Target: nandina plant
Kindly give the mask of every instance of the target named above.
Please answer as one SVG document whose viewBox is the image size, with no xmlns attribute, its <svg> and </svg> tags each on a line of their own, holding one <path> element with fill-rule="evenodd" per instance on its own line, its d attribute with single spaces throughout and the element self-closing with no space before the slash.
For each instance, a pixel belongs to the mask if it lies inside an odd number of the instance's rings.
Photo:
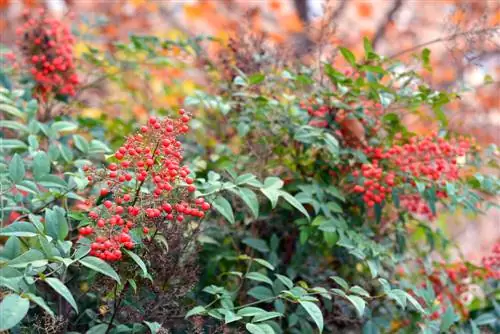
<svg viewBox="0 0 500 334">
<path fill-rule="evenodd" d="M 155 237 L 163 224 L 187 224 L 189 218 L 204 218 L 204 211 L 210 210 L 210 204 L 206 203 L 203 198 L 192 199 L 195 189 L 188 165 L 182 165 L 182 151 L 181 142 L 177 140 L 178 136 L 187 132 L 190 117 L 184 110 L 180 110 L 181 118 L 174 120 L 167 118 L 163 121 L 151 116 L 147 126 L 140 127 L 140 133 L 130 136 L 113 156 L 119 163 L 110 163 L 106 169 L 97 169 L 85 166 L 89 182 L 100 185 L 99 196 L 95 207 L 88 214 L 93 224 L 79 228 L 80 237 L 85 237 L 92 240 L 90 254 L 109 261 L 116 261 L 122 258 L 121 248 L 134 249 L 134 241 L 130 234 L 131 229 L 138 229 L 146 237 Z"/>
</svg>

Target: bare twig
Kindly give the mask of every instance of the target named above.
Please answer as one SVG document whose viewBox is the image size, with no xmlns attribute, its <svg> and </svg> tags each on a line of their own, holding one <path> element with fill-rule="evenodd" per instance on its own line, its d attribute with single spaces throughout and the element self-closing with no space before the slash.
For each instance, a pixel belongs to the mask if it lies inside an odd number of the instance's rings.
<svg viewBox="0 0 500 334">
<path fill-rule="evenodd" d="M 384 20 L 383 21 L 379 26 L 376 31 L 373 41 L 373 48 L 376 49 L 376 47 L 380 41 L 384 36 L 389 25 L 394 19 L 394 17 L 399 10 L 400 10 L 404 3 L 404 1 L 402 0 L 396 0 L 393 5 L 389 10 L 386 15 Z"/>
</svg>

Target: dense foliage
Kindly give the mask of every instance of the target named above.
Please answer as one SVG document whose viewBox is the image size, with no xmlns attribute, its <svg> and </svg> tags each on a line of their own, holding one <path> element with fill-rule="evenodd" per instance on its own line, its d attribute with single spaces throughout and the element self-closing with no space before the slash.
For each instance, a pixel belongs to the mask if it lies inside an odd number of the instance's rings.
<svg viewBox="0 0 500 334">
<path fill-rule="evenodd" d="M 361 60 L 346 48 L 338 48 L 346 68 L 333 68 L 329 62 L 307 65 L 278 57 L 266 44 L 257 50 L 221 45 L 214 39 L 161 40 L 150 36 L 132 36 L 130 43 L 116 43 L 109 51 L 88 47 L 79 60 L 73 57 L 74 38 L 64 23 L 39 14 L 37 19 L 29 18 L 19 31 L 18 56 L 7 54 L 1 75 L 0 102 L 2 135 L 0 164 L 2 216 L 0 263 L 0 330 L 31 333 L 85 332 L 89 333 L 192 332 L 307 333 L 352 331 L 367 333 L 417 333 L 498 331 L 500 327 L 499 285 L 500 261 L 498 244 L 481 267 L 449 256 L 454 246 L 439 227 L 444 213 L 457 212 L 475 217 L 491 207 L 500 189 L 500 181 L 487 170 L 498 168 L 496 148 L 481 149 L 472 139 L 447 131 L 446 104 L 460 97 L 457 93 L 434 91 L 418 73 L 429 68 L 429 49 L 415 55 L 415 63 L 407 64 L 375 54 L 368 39 L 364 41 L 365 55 Z M 207 84 L 178 100 L 178 105 L 162 108 L 148 107 L 147 120 L 106 117 L 95 119 L 80 115 L 86 106 L 85 94 L 105 105 L 113 94 L 92 94 L 91 88 L 111 86 L 134 99 L 151 96 L 153 75 L 174 67 L 202 72 Z M 410 113 L 435 121 L 439 130 L 419 135 L 406 126 L 403 115 Z M 220 47 L 215 54 L 205 52 L 207 45 Z"/>
</svg>

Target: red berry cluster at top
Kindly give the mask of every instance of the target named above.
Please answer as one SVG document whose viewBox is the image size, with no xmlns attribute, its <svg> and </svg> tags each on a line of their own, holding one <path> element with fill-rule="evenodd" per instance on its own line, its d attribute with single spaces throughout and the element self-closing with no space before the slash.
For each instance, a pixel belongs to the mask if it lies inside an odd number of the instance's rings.
<svg viewBox="0 0 500 334">
<path fill-rule="evenodd" d="M 73 46 L 76 40 L 67 26 L 62 22 L 56 19 L 48 17 L 43 9 L 40 9 L 37 15 L 30 16 L 28 12 L 25 13 L 25 23 L 15 31 L 18 36 L 17 43 L 21 50 L 24 57 L 25 65 L 29 70 L 36 83 L 36 89 L 39 94 L 44 97 L 51 93 L 74 96 L 79 79 L 76 73 L 73 55 Z"/>
<path fill-rule="evenodd" d="M 482 259 L 482 262 L 484 266 L 488 271 L 488 276 L 489 276 L 497 280 L 500 280 L 500 242 L 497 242 L 494 246 L 491 254 L 487 256 Z"/>
<path fill-rule="evenodd" d="M 103 185 L 99 194 L 105 200 L 88 214 L 92 222 L 89 226 L 79 228 L 80 236 L 91 239 L 91 255 L 110 261 L 116 261 L 122 258 L 121 246 L 130 249 L 135 246 L 129 231 L 136 228 L 146 236 L 163 224 L 171 222 L 183 223 L 188 217 L 202 218 L 211 205 L 202 198 L 193 199 L 192 193 L 196 190 L 188 167 L 182 164 L 183 157 L 181 143 L 176 137 L 189 131 L 188 123 L 191 117 L 180 109 L 180 118 L 173 120 L 168 118 L 161 120 L 151 117 L 146 126 L 142 126 L 139 133 L 128 137 L 124 145 L 118 149 L 114 156 L 118 162 L 109 164 L 105 170 L 85 167 L 89 181 Z"/>
<path fill-rule="evenodd" d="M 361 165 L 361 169 L 351 172 L 358 184 L 353 187 L 353 191 L 363 195 L 363 200 L 368 207 L 372 207 L 377 203 L 381 203 L 391 194 L 394 186 L 407 186 L 406 190 L 410 189 L 410 193 L 404 192 L 399 196 L 401 206 L 411 213 L 422 215 L 430 219 L 435 218 L 429 206 L 420 195 L 411 190 L 416 187 L 416 180 L 428 187 L 436 186 L 436 198 L 446 198 L 446 182 L 452 182 L 459 179 L 459 170 L 460 166 L 456 159 L 464 157 L 471 147 L 471 141 L 465 138 L 446 140 L 434 134 L 427 137 L 412 137 L 408 143 L 393 146 L 387 149 L 367 147 L 364 151 L 372 163 Z"/>
</svg>

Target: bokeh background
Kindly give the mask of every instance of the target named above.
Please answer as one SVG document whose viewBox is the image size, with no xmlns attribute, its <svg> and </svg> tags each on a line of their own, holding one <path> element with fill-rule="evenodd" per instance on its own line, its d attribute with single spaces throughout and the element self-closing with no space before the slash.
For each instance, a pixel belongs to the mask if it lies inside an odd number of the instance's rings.
<svg viewBox="0 0 500 334">
<path fill-rule="evenodd" d="M 461 99 L 447 109 L 450 124 L 456 132 L 474 135 L 482 146 L 500 143 L 500 1 L 494 0 L 372 0 L 240 0 L 187 1 L 118 0 L 114 1 L 80 0 L 0 0 L 0 43 L 11 47 L 15 38 L 15 28 L 21 20 L 22 12 L 27 9 L 44 7 L 56 16 L 67 16 L 70 11 L 76 15 L 71 20 L 80 41 L 76 48 L 77 57 L 89 45 L 100 49 L 113 48 L 113 42 L 119 40 L 126 41 L 131 34 L 145 34 L 172 39 L 184 37 L 211 36 L 226 41 L 236 39 L 248 32 L 263 34 L 285 55 L 307 62 L 317 61 L 318 56 L 328 60 L 338 45 L 348 46 L 356 53 L 363 54 L 363 37 L 371 38 L 378 53 L 411 61 L 412 51 L 419 52 L 426 46 L 431 52 L 430 60 L 434 71 L 424 74 L 435 88 L 460 92 Z M 122 117 L 145 117 L 148 107 L 177 104 L 179 99 L 193 92 L 198 85 L 206 84 L 203 73 L 186 73 L 181 66 L 157 73 L 152 79 L 150 90 L 154 93 L 131 97 L 117 94 L 114 103 L 98 106 L 89 95 L 83 112 L 88 116 L 98 117 L 103 113 L 109 113 Z M 470 217 L 460 214 L 441 217 L 436 223 L 451 235 L 469 260 L 478 261 L 500 237 L 500 210 L 492 209 L 484 217 Z M 432 130 L 432 126 L 420 117 L 413 119 L 409 116 L 406 120 L 416 132 L 426 133 Z M 141 85 L 130 78 L 130 85 Z M 113 92 L 113 87 L 106 87 L 107 93 Z"/>
</svg>

